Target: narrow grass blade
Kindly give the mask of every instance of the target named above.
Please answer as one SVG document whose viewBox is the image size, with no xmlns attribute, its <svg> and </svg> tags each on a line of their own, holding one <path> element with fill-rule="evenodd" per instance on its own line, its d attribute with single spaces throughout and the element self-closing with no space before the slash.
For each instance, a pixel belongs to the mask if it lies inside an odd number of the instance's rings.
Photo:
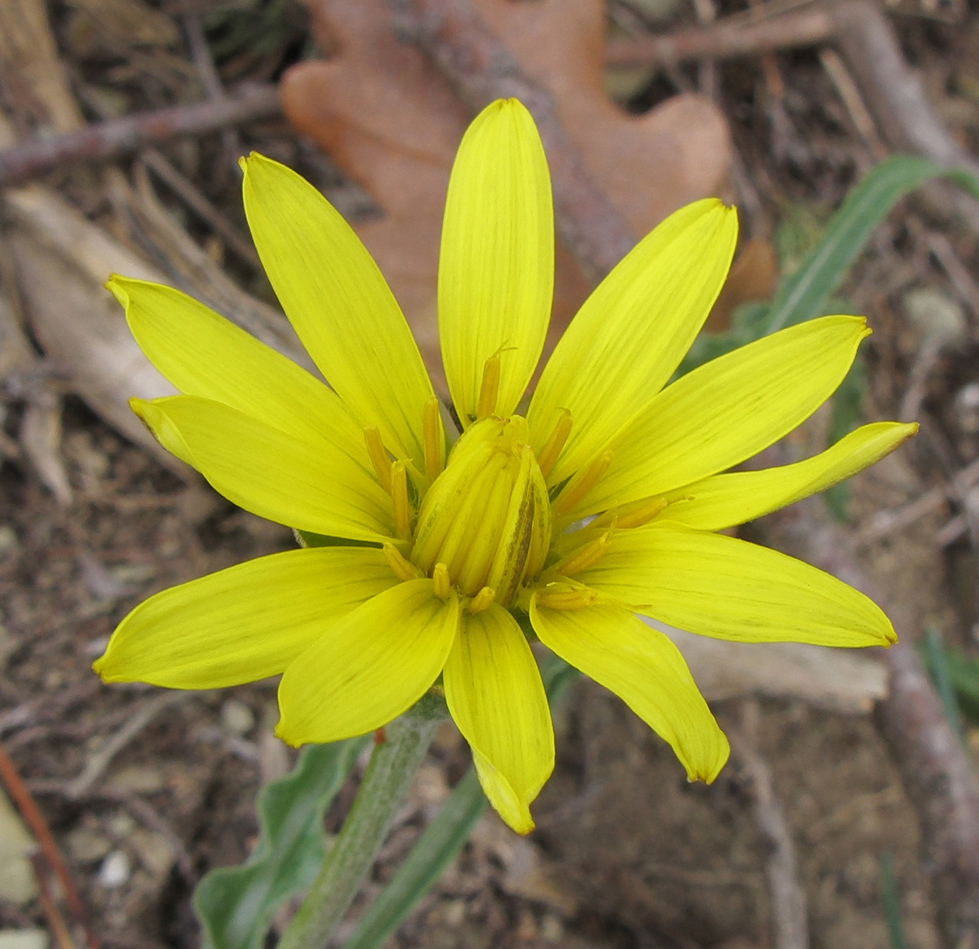
<svg viewBox="0 0 979 949">
<path fill-rule="evenodd" d="M 946 176 L 974 196 L 979 196 L 979 181 L 967 171 L 945 169 L 929 159 L 907 155 L 897 155 L 884 160 L 874 167 L 848 195 L 830 221 L 820 241 L 805 258 L 797 271 L 782 280 L 768 311 L 765 332 L 770 333 L 789 325 L 823 315 L 824 305 L 870 237 L 899 199 L 933 178 Z"/>
<path fill-rule="evenodd" d="M 449 864 L 456 858 L 485 809 L 487 804 L 474 769 L 470 769 L 455 788 L 441 811 L 421 836 L 411 852 L 373 904 L 368 908 L 353 934 L 344 944 L 344 949 L 378 949 L 406 918 L 420 899 L 426 894 Z M 579 676 L 578 671 L 550 653 L 541 661 L 541 673 L 552 707 Z"/>
</svg>

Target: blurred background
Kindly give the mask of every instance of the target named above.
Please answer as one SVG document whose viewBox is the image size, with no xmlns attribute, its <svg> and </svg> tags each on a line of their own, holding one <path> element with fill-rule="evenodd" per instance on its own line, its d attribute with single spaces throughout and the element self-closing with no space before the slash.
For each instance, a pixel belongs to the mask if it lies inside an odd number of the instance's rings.
<svg viewBox="0 0 979 949">
<path fill-rule="evenodd" d="M 577 162 L 621 233 L 637 239 L 682 203 L 713 194 L 739 206 L 742 238 L 730 280 L 707 325 L 717 342 L 732 338 L 822 240 L 828 220 L 852 187 L 883 158 L 903 152 L 976 171 L 979 145 L 979 9 L 960 0 L 423 0 L 0 0 L 0 779 L 0 949 L 196 947 L 201 943 L 189 896 L 208 868 L 243 861 L 258 833 L 253 804 L 258 787 L 287 773 L 294 755 L 274 738 L 275 681 L 208 694 L 101 685 L 89 668 L 116 623 L 137 601 L 162 588 L 294 544 L 290 531 L 235 509 L 146 435 L 125 401 L 172 391 L 141 356 L 103 283 L 112 271 L 179 286 L 296 360 L 307 363 L 264 278 L 243 218 L 237 157 L 254 149 L 294 167 L 322 190 L 355 227 L 392 285 L 436 380 L 440 380 L 434 283 L 441 216 L 451 159 L 471 115 L 491 97 L 529 90 Z M 979 532 L 979 202 L 936 181 L 896 201 L 839 288 L 831 311 L 866 314 L 875 332 L 837 399 L 779 448 L 781 460 L 807 456 L 862 420 L 920 421 L 921 435 L 829 500 L 746 531 L 844 575 L 859 569 L 907 643 L 920 642 L 944 692 L 939 707 L 910 647 L 897 659 L 784 646 L 681 643 L 735 750 L 714 786 L 689 785 L 671 751 L 617 700 L 591 682 L 579 682 L 556 715 L 559 766 L 536 806 L 537 832 L 521 840 L 488 814 L 456 863 L 387 945 L 394 947 L 569 947 L 573 949 L 872 949 L 979 945 L 979 867 L 961 856 L 979 836 L 972 755 L 979 743 L 971 715 L 979 705 L 976 548 Z M 444 727 L 368 887 L 376 893 L 469 764 L 464 742 Z M 552 344 L 607 265 L 573 245 L 559 247 Z M 559 231 L 589 216 L 572 184 L 558 203 Z M 923 704 L 893 699 L 902 660 Z M 354 791 L 347 787 L 326 817 L 335 832 Z"/>
</svg>

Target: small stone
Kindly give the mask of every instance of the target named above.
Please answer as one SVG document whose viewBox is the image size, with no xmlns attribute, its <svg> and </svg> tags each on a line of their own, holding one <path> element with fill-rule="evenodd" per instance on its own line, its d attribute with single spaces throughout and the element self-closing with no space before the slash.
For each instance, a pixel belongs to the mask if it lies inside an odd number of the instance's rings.
<svg viewBox="0 0 979 949">
<path fill-rule="evenodd" d="M 37 890 L 35 877 L 27 855 L 34 847 L 33 839 L 5 794 L 0 790 L 0 901 L 8 901 L 19 906 L 28 903 L 36 894 Z"/>
<path fill-rule="evenodd" d="M 10 929 L 0 930 L 0 949 L 48 949 L 50 942 L 49 936 L 43 929 Z"/>
<path fill-rule="evenodd" d="M 146 765 L 131 765 L 123 768 L 109 778 L 107 784 L 108 788 L 115 792 L 124 793 L 154 793 L 163 789 L 165 785 L 164 775 L 159 769 Z"/>
<path fill-rule="evenodd" d="M 161 834 L 150 831 L 138 830 L 131 835 L 130 840 L 137 852 L 141 862 L 153 876 L 159 878 L 165 876 L 171 869 L 175 861 L 175 855 L 172 847 L 168 840 Z"/>
<path fill-rule="evenodd" d="M 559 943 L 564 934 L 564 926 L 562 920 L 558 917 L 552 914 L 546 914 L 541 921 L 540 928 L 542 938 L 546 941 L 552 943 Z"/>
<path fill-rule="evenodd" d="M 244 737 L 255 726 L 255 716 L 251 708 L 239 700 L 232 698 L 226 700 L 222 705 L 220 714 L 222 726 L 226 732 L 237 737 Z"/>
<path fill-rule="evenodd" d="M 0 528 L 0 557 L 4 557 L 17 551 L 19 544 L 17 536 L 13 528 L 8 525 L 2 525 Z"/>
<path fill-rule="evenodd" d="M 964 338 L 967 328 L 966 320 L 963 308 L 956 300 L 934 287 L 918 287 L 905 292 L 902 301 L 910 321 L 918 332 L 922 340 L 934 340 L 945 346 L 954 346 Z"/>
<path fill-rule="evenodd" d="M 454 899 L 445 904 L 444 910 L 442 915 L 445 923 L 451 927 L 456 927 L 462 924 L 466 914 L 466 901 L 462 899 Z"/>
<path fill-rule="evenodd" d="M 132 816 L 125 812 L 120 812 L 110 817 L 107 823 L 107 827 L 110 834 L 115 840 L 123 840 L 128 838 L 135 830 L 137 826 L 136 822 Z"/>
<path fill-rule="evenodd" d="M 96 881 L 102 886 L 108 889 L 119 888 L 127 883 L 131 875 L 131 862 L 126 853 L 120 850 L 115 850 L 106 857 L 101 866 Z"/>
<path fill-rule="evenodd" d="M 966 434 L 974 434 L 979 433 L 979 383 L 971 382 L 961 387 L 954 396 L 953 404 L 959 429 Z"/>
<path fill-rule="evenodd" d="M 82 863 L 90 863 L 103 859 L 112 848 L 112 844 L 108 837 L 94 828 L 82 825 L 69 833 L 65 838 L 68 851 L 75 862 Z"/>
</svg>

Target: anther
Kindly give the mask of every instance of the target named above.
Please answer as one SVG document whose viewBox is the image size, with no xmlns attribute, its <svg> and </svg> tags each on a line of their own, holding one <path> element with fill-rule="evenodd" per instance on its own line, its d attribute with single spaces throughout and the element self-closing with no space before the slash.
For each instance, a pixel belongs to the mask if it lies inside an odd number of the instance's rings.
<svg viewBox="0 0 979 949">
<path fill-rule="evenodd" d="M 559 573 L 566 576 L 572 576 L 585 570 L 596 563 L 609 549 L 612 531 L 607 531 L 599 537 L 588 544 L 554 568 Z"/>
<path fill-rule="evenodd" d="M 469 602 L 467 610 L 471 613 L 476 613 L 484 611 L 490 607 L 494 601 L 495 597 L 495 590 L 485 585 Z"/>
<path fill-rule="evenodd" d="M 396 461 L 391 466 L 391 493 L 393 501 L 395 526 L 397 536 L 403 539 L 409 538 L 411 527 L 410 521 L 411 511 L 408 492 L 406 468 L 402 461 Z"/>
<path fill-rule="evenodd" d="M 404 557 L 394 544 L 385 543 L 382 548 L 385 559 L 397 578 L 402 581 L 407 581 L 423 577 L 422 571 Z"/>
<path fill-rule="evenodd" d="M 448 598 L 451 592 L 451 583 L 447 566 L 441 562 L 437 562 L 432 573 L 433 587 L 433 591 L 436 596 L 444 600 Z"/>
<path fill-rule="evenodd" d="M 536 594 L 536 602 L 538 606 L 558 610 L 570 610 L 586 608 L 595 604 L 599 598 L 596 592 L 585 587 L 572 586 L 568 584 L 554 583 Z"/>
<path fill-rule="evenodd" d="M 632 511 L 619 514 L 615 526 L 622 528 L 633 528 L 640 527 L 650 522 L 668 506 L 666 498 L 657 498 L 647 501 Z"/>
<path fill-rule="evenodd" d="M 544 478 L 548 477 L 562 450 L 570 434 L 572 427 L 572 418 L 570 412 L 566 409 L 561 409 L 560 414 L 553 430 L 538 458 L 538 465 Z"/>
<path fill-rule="evenodd" d="M 496 409 L 499 392 L 501 371 L 501 359 L 499 354 L 495 354 L 486 360 L 484 364 L 476 414 L 477 419 L 492 415 Z"/>
<path fill-rule="evenodd" d="M 648 523 L 665 510 L 669 502 L 663 497 L 644 500 L 636 504 L 612 510 L 593 521 L 590 526 L 594 528 L 613 525 L 618 528 L 635 528 L 643 526 Z"/>
<path fill-rule="evenodd" d="M 433 480 L 438 476 L 442 469 L 441 432 L 441 422 L 438 397 L 433 395 L 424 405 L 423 414 L 423 446 L 425 470 L 429 478 Z"/>
<path fill-rule="evenodd" d="M 609 468 L 613 457 L 613 452 L 605 451 L 599 455 L 586 467 L 580 470 L 569 482 L 553 503 L 552 511 L 555 516 L 561 516 L 572 510 L 587 494 L 596 484 Z"/>
<path fill-rule="evenodd" d="M 383 445 L 378 428 L 375 426 L 364 429 L 364 437 L 369 456 L 382 487 L 390 494 L 392 490 L 392 477 L 391 473 L 392 463 Z"/>
</svg>

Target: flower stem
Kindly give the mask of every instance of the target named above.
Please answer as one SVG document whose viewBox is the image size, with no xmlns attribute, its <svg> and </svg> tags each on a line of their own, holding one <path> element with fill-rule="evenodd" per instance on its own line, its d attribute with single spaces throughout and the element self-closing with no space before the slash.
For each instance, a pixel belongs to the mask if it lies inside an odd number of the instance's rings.
<svg viewBox="0 0 979 949">
<path fill-rule="evenodd" d="M 439 696 L 427 695 L 414 707 L 384 728 L 384 740 L 376 744 L 353 805 L 308 894 L 280 940 L 277 949 L 325 949 L 369 872 L 432 740 L 438 725 L 446 716 L 444 701 Z"/>
</svg>

